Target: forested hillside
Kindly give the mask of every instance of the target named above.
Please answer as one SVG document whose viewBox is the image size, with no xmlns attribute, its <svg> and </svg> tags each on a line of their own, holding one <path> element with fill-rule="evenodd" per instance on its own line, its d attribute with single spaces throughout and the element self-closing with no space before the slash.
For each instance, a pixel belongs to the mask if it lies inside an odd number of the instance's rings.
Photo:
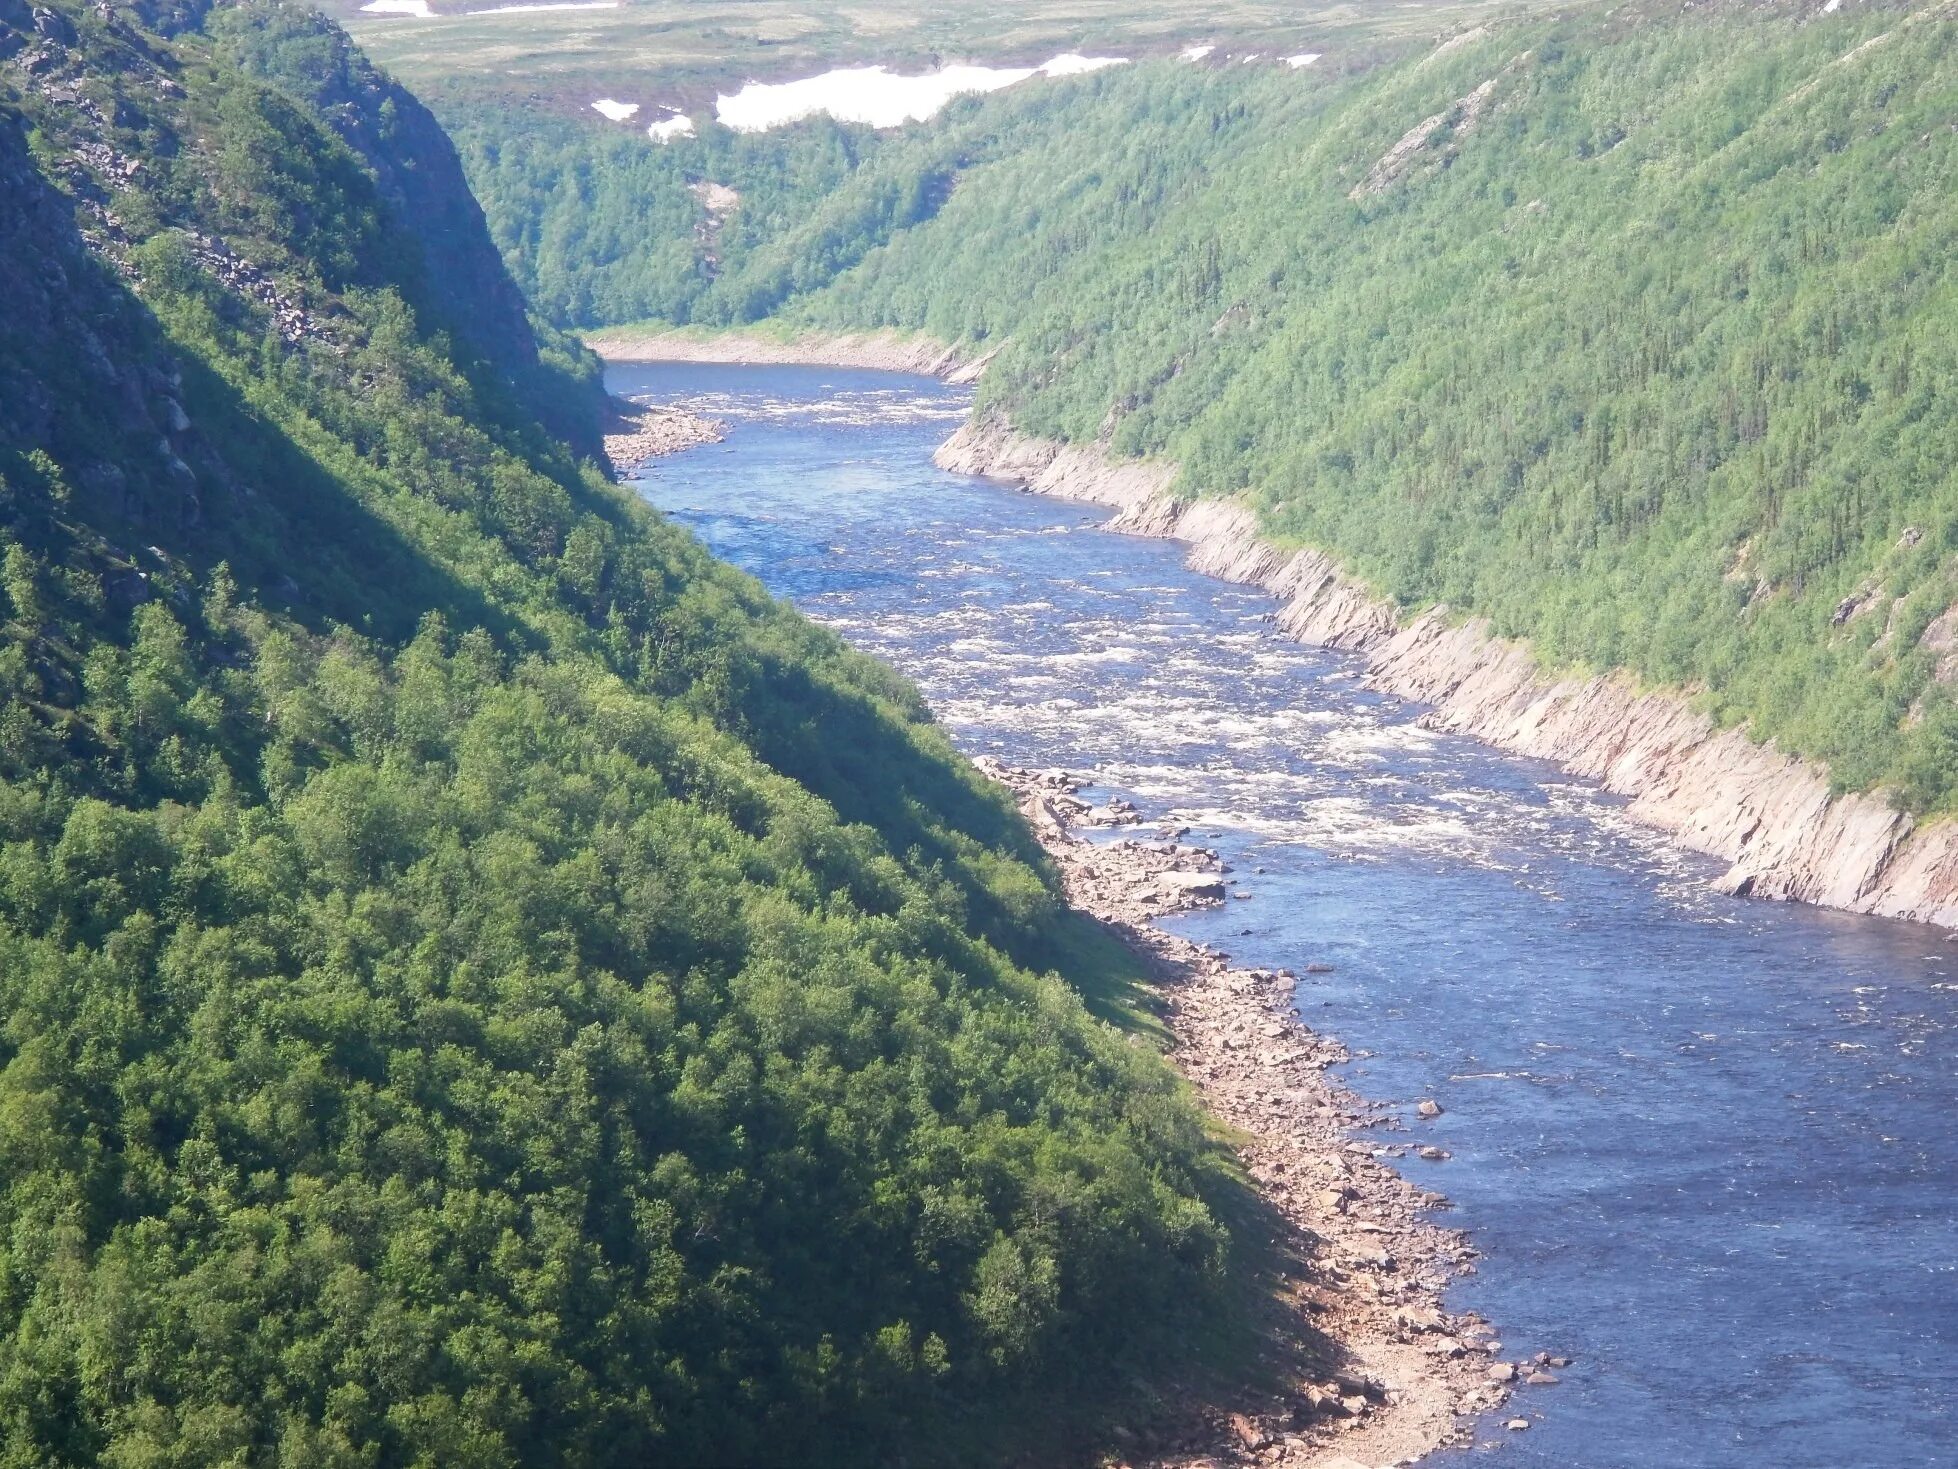
<svg viewBox="0 0 1958 1469">
<path fill-rule="evenodd" d="M 0 1462 L 12 1465 L 450 1465 L 966 1461 L 1059 1441 L 1223 1319 L 1230 1242 L 1212 1207 L 1227 1191 L 1197 1115 L 1153 1050 L 1094 1018 L 1053 966 L 1084 949 L 1017 814 L 955 754 L 907 685 L 783 608 L 608 483 L 594 460 L 591 361 L 529 325 L 431 119 L 310 12 L 279 5 L 0 3 L 0 1112 Z"/>
<path fill-rule="evenodd" d="M 681 193 L 687 174 L 741 185 L 755 170 L 722 139 L 683 144 L 593 187 L 600 222 L 631 216 L 635 190 L 685 225 L 639 253 L 582 254 L 562 211 L 478 144 L 465 152 L 519 268 L 563 281 L 544 298 L 573 325 L 640 312 L 711 325 L 769 317 L 785 328 L 889 326 L 1001 350 L 980 399 L 1024 430 L 1179 461 L 1183 493 L 1244 495 L 1274 539 L 1321 546 L 1405 608 L 1444 603 L 1530 640 L 1552 666 L 1627 667 L 1647 681 L 1697 690 L 1718 716 L 1827 763 L 1845 788 L 1887 787 L 1920 812 L 1958 801 L 1958 570 L 1958 193 L 1958 12 L 1944 3 L 1595 13 L 1482 27 L 1349 74 L 1160 61 L 1094 76 L 1062 90 L 961 103 L 932 124 L 856 144 L 864 160 L 791 220 L 774 203 L 720 226 L 740 246 L 711 261 L 697 244 L 704 218 Z M 816 185 L 834 130 L 779 135 L 777 173 Z"/>
</svg>

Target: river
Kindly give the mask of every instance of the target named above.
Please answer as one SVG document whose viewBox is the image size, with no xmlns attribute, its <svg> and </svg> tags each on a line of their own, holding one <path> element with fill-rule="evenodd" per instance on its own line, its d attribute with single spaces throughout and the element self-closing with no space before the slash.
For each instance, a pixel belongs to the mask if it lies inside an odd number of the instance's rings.
<svg viewBox="0 0 1958 1469">
<path fill-rule="evenodd" d="M 1477 1444 L 1424 1462 L 1457 1466 L 1496 1448 L 1501 1465 L 1570 1469 L 1896 1469 L 1958 1465 L 1958 945 L 1936 929 L 1722 897 L 1705 886 L 1713 868 L 1623 819 L 1620 802 L 1549 767 L 1421 728 L 1418 708 L 1365 689 L 1350 658 L 1289 643 L 1269 626 L 1270 597 L 1186 571 L 1176 545 L 1103 532 L 1100 511 L 937 471 L 929 453 L 963 418 L 969 393 L 915 377 L 822 369 L 649 365 L 611 368 L 613 391 L 705 412 L 730 424 L 727 441 L 650 465 L 636 486 L 656 506 L 806 612 L 912 677 L 963 748 L 1024 765 L 1074 768 L 1221 849 L 1250 897 L 1173 925 L 1255 966 L 1332 965 L 1298 987 L 1305 1020 L 1354 1048 L 1345 1078 L 1453 1158 L 1399 1163 L 1417 1183 L 1447 1193 L 1485 1258 L 1449 1299 L 1496 1324 L 1509 1359 L 1544 1349 L 1575 1358 L 1559 1384 L 1518 1393 L 1527 1433 L 1482 1423 Z M 1411 1115 L 1425 1095 L 1446 1109 L 1431 1123 Z"/>
</svg>

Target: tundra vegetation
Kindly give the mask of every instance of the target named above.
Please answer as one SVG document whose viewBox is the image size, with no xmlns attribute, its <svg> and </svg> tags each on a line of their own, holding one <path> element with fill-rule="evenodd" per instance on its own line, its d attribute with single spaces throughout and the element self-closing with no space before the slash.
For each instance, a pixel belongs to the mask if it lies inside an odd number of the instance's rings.
<svg viewBox="0 0 1958 1469">
<path fill-rule="evenodd" d="M 703 120 L 700 138 L 669 144 L 458 100 L 448 114 L 500 245 L 543 311 L 573 328 L 636 320 L 800 331 L 890 327 L 997 354 L 977 408 L 1023 430 L 1180 464 L 1179 494 L 1242 496 L 1275 541 L 1326 548 L 1380 593 L 1411 610 L 1439 604 L 1530 641 L 1546 664 L 1689 690 L 1720 720 L 1827 763 L 1841 789 L 1884 789 L 1913 811 L 1938 813 L 1958 804 L 1958 278 L 1949 242 L 1958 234 L 1958 17 L 1948 4 L 1852 4 L 1526 14 L 1408 45 L 1377 37 L 1306 68 L 1160 57 L 1092 76 L 955 103 L 930 122 L 882 134 L 817 120 L 775 134 L 735 137 Z M 708 178 L 736 191 L 740 206 L 709 219 L 690 186 Z"/>
</svg>

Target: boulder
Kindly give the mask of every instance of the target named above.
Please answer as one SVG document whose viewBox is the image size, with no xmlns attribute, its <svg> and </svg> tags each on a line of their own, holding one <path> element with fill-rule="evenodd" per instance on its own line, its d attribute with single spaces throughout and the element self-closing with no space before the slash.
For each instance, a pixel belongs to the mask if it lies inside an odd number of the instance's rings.
<svg viewBox="0 0 1958 1469">
<path fill-rule="evenodd" d="M 75 44 L 76 34 L 72 24 L 65 16 L 51 9 L 37 6 L 32 9 L 32 20 L 34 28 L 40 35 L 60 45 L 71 46 Z"/>
<path fill-rule="evenodd" d="M 1225 896 L 1225 885 L 1218 875 L 1211 873 L 1169 871 L 1157 875 L 1155 882 L 1157 891 L 1168 899 L 1199 900 L 1222 900 Z"/>
<path fill-rule="evenodd" d="M 1267 1446 L 1270 1441 L 1269 1435 L 1257 1424 L 1241 1413 L 1232 1413 L 1230 1417 L 1230 1426 L 1233 1434 L 1246 1450 L 1255 1452 Z"/>
<path fill-rule="evenodd" d="M 1443 1115 L 1444 1110 L 1438 1102 L 1430 1098 L 1421 1100 L 1418 1104 L 1416 1110 L 1418 1116 L 1424 1119 L 1433 1119 Z"/>
</svg>

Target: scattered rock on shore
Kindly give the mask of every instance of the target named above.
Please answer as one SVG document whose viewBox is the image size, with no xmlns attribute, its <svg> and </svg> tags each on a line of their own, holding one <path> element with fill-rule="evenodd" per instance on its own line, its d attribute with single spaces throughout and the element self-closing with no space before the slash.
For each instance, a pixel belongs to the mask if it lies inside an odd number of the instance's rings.
<svg viewBox="0 0 1958 1469">
<path fill-rule="evenodd" d="M 617 397 L 611 401 L 604 428 L 604 446 L 618 476 L 623 479 L 648 460 L 721 440 L 725 433 L 725 425 L 679 408 L 634 403 Z"/>
<path fill-rule="evenodd" d="M 1125 801 L 1093 807 L 1078 794 L 1091 782 L 1068 772 L 1019 770 L 982 756 L 974 764 L 1013 791 L 1060 872 L 1070 902 L 1110 926 L 1148 968 L 1171 1040 L 1171 1059 L 1237 1136 L 1241 1165 L 1274 1211 L 1284 1284 L 1273 1298 L 1269 1347 L 1295 1388 L 1282 1397 L 1217 1403 L 1211 1393 L 1171 1407 L 1170 1421 L 1124 1441 L 1123 1462 L 1144 1469 L 1257 1464 L 1299 1469 L 1402 1463 L 1468 1434 L 1461 1417 L 1499 1409 L 1518 1374 L 1494 1382 L 1481 1344 L 1493 1334 L 1477 1317 L 1446 1312 L 1441 1293 L 1455 1276 L 1473 1271 L 1474 1252 L 1464 1236 L 1426 1217 L 1446 1199 L 1409 1184 L 1380 1160 L 1401 1151 L 1352 1141 L 1350 1129 L 1393 1121 L 1328 1078 L 1326 1068 L 1350 1058 L 1339 1042 L 1313 1033 L 1298 1020 L 1289 971 L 1232 967 L 1228 955 L 1153 927 L 1156 916 L 1224 902 L 1228 890 L 1217 852 L 1179 844 L 1184 829 L 1164 826 L 1162 840 L 1084 838 L 1073 829 L 1113 816 L 1128 826 L 1141 818 Z"/>
</svg>

